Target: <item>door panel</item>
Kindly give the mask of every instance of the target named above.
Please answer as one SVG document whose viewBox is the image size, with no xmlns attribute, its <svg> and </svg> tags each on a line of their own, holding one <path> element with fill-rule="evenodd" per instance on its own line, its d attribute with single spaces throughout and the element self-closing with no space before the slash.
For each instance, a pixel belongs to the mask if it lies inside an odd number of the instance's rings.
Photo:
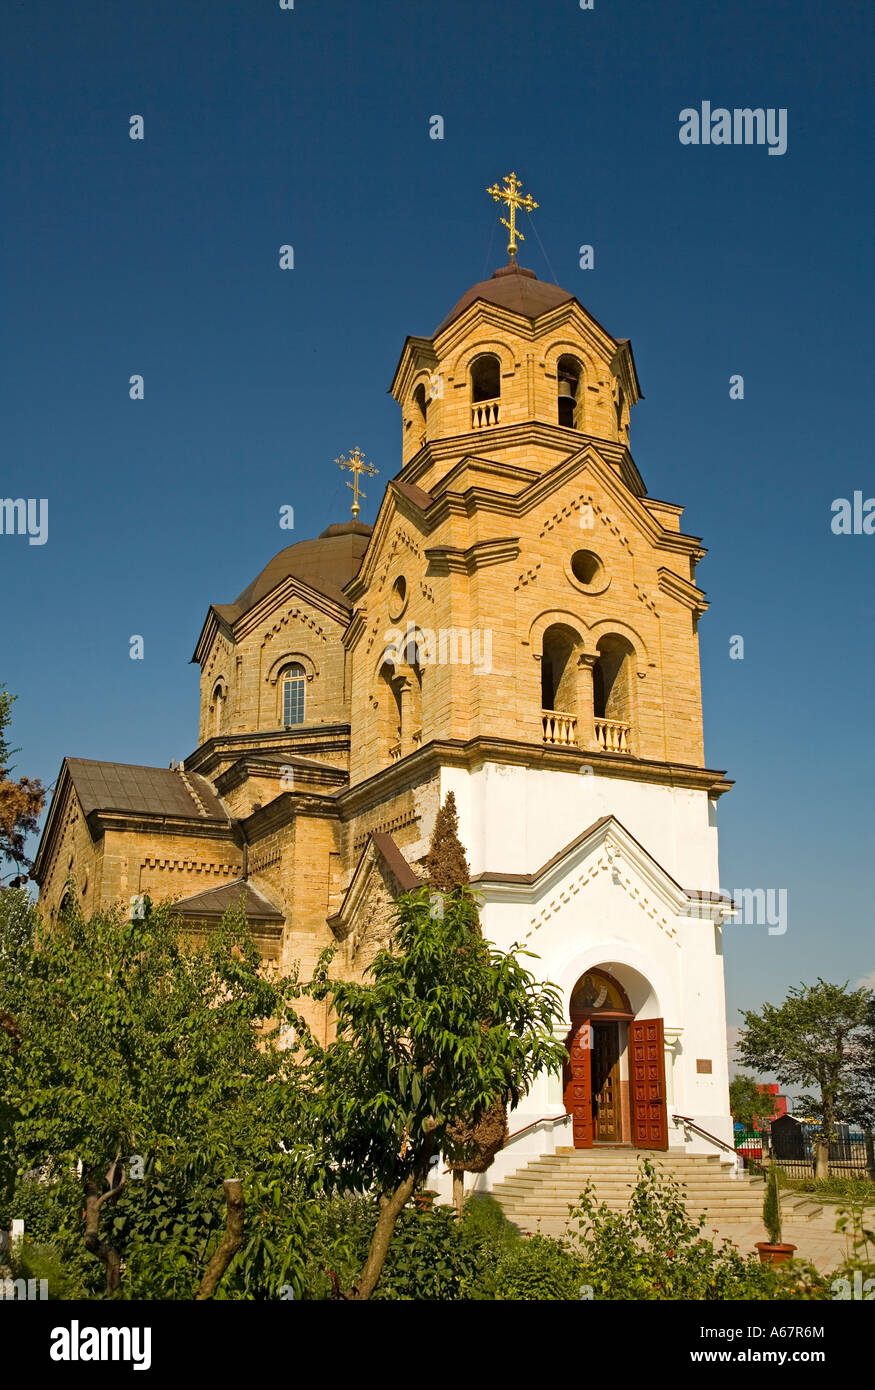
<svg viewBox="0 0 875 1390">
<path fill-rule="evenodd" d="M 573 1142 L 575 1148 L 587 1148 L 593 1145 L 593 1118 L 591 1072 L 591 1043 L 592 1029 L 588 1022 L 575 1024 L 567 1044 L 571 1059 L 566 1070 L 565 1107 L 573 1116 Z"/>
<path fill-rule="evenodd" d="M 635 1020 L 629 1024 L 629 1043 L 630 1097 L 633 1142 L 639 1149 L 668 1149 L 663 1023 L 661 1019 Z"/>
<path fill-rule="evenodd" d="M 616 1023 L 593 1024 L 592 1089 L 594 1098 L 595 1126 L 594 1138 L 606 1142 L 619 1142 L 621 1138 L 619 1060 L 619 1029 Z"/>
</svg>

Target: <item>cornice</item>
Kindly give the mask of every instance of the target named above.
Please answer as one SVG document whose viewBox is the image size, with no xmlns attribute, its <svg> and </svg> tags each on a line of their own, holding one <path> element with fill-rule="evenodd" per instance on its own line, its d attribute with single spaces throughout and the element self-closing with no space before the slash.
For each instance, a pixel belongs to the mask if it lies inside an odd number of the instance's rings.
<svg viewBox="0 0 875 1390">
<path fill-rule="evenodd" d="M 615 464 L 628 488 L 637 496 L 646 496 L 647 489 L 627 446 L 618 442 L 537 420 L 531 420 L 515 424 L 491 427 L 488 432 L 488 442 L 504 448 L 532 445 L 554 448 L 561 462 L 576 456 L 589 445 L 597 449 L 608 462 Z M 465 447 L 466 442 L 480 448 L 487 442 L 483 432 L 479 431 L 427 441 L 420 451 L 405 465 L 397 476 L 400 480 L 416 484 L 429 469 L 447 458 L 481 457 Z M 443 484 L 443 480 L 430 489 L 435 495 Z M 499 460 L 490 460 L 493 464 L 503 468 Z M 520 465 L 512 464 L 507 468 L 516 469 Z"/>
<path fill-rule="evenodd" d="M 209 739 L 184 760 L 185 771 L 196 771 L 210 778 L 222 762 L 235 762 L 246 753 L 256 756 L 261 752 L 272 751 L 306 756 L 318 752 L 348 752 L 350 744 L 350 725 L 346 723 L 332 725 L 296 726 L 296 732 L 284 729 L 224 735 Z"/>
<path fill-rule="evenodd" d="M 63 761 L 31 871 L 30 877 L 41 887 L 46 875 L 48 864 L 54 851 L 63 815 L 71 795 L 75 798 L 81 813 L 81 805 L 74 789 L 65 758 Z"/>
<path fill-rule="evenodd" d="M 109 831 L 174 835 L 235 842 L 233 825 L 230 818 L 224 822 L 200 818 L 170 817 L 142 812 L 101 810 L 97 808 L 84 819 L 94 841 Z"/>
<path fill-rule="evenodd" d="M 284 793 L 237 823 L 249 845 L 301 817 L 314 818 L 322 820 L 340 820 L 338 803 L 335 797 L 314 792 L 290 791 Z"/>
<path fill-rule="evenodd" d="M 295 790 L 313 790 L 337 788 L 348 784 L 348 775 L 344 770 L 308 763 L 307 759 L 290 755 L 288 764 L 278 764 L 256 754 L 245 754 L 214 779 L 214 787 L 221 797 L 254 777 L 281 781 L 284 776 L 284 767 L 290 767 L 293 772 Z"/>
<path fill-rule="evenodd" d="M 637 758 L 595 750 L 581 750 L 493 737 L 477 737 L 466 741 L 455 739 L 434 740 L 386 768 L 339 793 L 335 801 L 345 822 L 400 793 L 436 777 L 443 767 L 450 766 L 472 771 L 488 762 L 504 762 L 516 765 L 579 773 L 581 766 L 591 767 L 603 776 L 703 791 L 716 798 L 729 790 L 733 784 L 722 771 L 672 762 Z"/>
<path fill-rule="evenodd" d="M 543 312 L 534 319 L 483 299 L 476 299 L 440 333 L 430 340 L 439 358 L 450 356 L 470 337 L 474 324 L 478 321 L 507 332 L 529 345 L 534 345 L 565 323 L 576 322 L 582 336 L 589 346 L 609 362 L 627 340 L 615 339 L 577 299 L 570 299 Z"/>
<path fill-rule="evenodd" d="M 661 591 L 678 602 L 699 617 L 707 611 L 709 605 L 703 591 L 689 581 L 684 579 L 665 567 L 661 567 L 658 571 L 658 584 Z"/>
<path fill-rule="evenodd" d="M 435 547 L 424 551 L 430 567 L 429 571 L 439 574 L 456 573 L 471 575 L 478 569 L 515 559 L 520 551 L 519 537 L 486 539 L 465 549 L 449 546 Z"/>
</svg>

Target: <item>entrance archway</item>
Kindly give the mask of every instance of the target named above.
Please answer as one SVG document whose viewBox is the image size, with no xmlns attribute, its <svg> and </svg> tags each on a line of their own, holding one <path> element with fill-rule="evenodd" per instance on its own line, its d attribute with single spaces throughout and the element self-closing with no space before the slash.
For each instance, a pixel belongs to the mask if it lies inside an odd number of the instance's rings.
<svg viewBox="0 0 875 1390">
<path fill-rule="evenodd" d="M 601 966 L 584 972 L 573 989 L 570 1004 L 570 1030 L 565 1043 L 570 1057 L 565 1069 L 565 1105 L 573 1120 L 573 1140 L 575 1148 L 588 1148 L 598 1144 L 623 1145 L 653 1149 L 667 1149 L 668 1137 L 662 1019 L 637 1019 L 625 989 L 618 979 Z"/>
</svg>

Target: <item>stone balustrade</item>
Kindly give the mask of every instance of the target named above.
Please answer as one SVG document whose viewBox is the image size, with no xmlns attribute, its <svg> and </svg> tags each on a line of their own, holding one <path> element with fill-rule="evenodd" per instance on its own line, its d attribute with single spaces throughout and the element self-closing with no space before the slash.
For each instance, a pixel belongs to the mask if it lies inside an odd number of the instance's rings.
<svg viewBox="0 0 875 1390">
<path fill-rule="evenodd" d="M 566 712 L 542 710 L 542 734 L 544 743 L 561 746 L 577 746 L 577 716 Z M 631 725 L 624 721 L 594 717 L 594 745 L 602 751 L 627 754 L 631 752 L 629 738 Z"/>
<path fill-rule="evenodd" d="M 496 399 L 477 403 L 472 406 L 472 418 L 471 429 L 478 430 L 494 426 L 500 424 L 500 401 Z"/>
</svg>

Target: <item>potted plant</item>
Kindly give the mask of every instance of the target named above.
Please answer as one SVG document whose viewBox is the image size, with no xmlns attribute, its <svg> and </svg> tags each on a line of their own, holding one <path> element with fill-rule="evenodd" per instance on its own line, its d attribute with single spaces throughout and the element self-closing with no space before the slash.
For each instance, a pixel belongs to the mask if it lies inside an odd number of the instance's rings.
<svg viewBox="0 0 875 1390">
<path fill-rule="evenodd" d="M 781 1263 L 792 1257 L 797 1247 L 793 1244 L 782 1243 L 782 1225 L 780 1201 L 779 1172 L 777 1163 L 773 1159 L 767 1174 L 763 1210 L 763 1220 L 769 1239 L 764 1242 L 755 1242 L 761 1263 Z"/>
</svg>

